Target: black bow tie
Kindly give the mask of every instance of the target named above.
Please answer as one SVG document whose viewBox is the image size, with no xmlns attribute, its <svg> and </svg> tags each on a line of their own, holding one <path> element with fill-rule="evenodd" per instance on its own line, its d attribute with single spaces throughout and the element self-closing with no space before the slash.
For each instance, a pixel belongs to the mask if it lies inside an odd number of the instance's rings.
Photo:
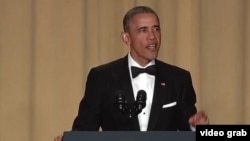
<svg viewBox="0 0 250 141">
<path fill-rule="evenodd" d="M 132 77 L 134 78 L 140 74 L 141 73 L 147 73 L 151 75 L 155 75 L 155 65 L 150 65 L 152 66 L 149 66 L 145 68 L 140 68 L 133 66 L 131 66 Z"/>
</svg>

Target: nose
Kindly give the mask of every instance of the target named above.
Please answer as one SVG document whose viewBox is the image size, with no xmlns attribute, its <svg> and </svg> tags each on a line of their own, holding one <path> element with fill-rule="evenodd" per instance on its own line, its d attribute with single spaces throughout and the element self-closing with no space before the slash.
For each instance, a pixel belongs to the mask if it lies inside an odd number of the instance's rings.
<svg viewBox="0 0 250 141">
<path fill-rule="evenodd" d="M 150 30 L 148 34 L 148 39 L 150 40 L 154 40 L 156 38 L 156 34 L 155 34 L 154 30 Z"/>
</svg>

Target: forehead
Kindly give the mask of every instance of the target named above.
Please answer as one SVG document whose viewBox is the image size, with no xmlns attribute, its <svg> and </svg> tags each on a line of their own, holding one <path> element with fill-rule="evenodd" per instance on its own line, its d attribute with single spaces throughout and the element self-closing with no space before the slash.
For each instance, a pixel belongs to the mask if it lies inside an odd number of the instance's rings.
<svg viewBox="0 0 250 141">
<path fill-rule="evenodd" d="M 130 25 L 139 25 L 143 24 L 148 25 L 148 24 L 152 25 L 151 24 L 155 25 L 159 25 L 159 22 L 156 15 L 152 13 L 140 13 L 135 15 L 134 15 L 131 20 Z"/>
</svg>

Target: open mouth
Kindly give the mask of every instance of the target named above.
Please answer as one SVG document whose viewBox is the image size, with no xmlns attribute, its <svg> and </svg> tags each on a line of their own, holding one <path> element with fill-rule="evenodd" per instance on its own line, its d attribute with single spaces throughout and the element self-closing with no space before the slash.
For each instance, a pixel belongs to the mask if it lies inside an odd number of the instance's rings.
<svg viewBox="0 0 250 141">
<path fill-rule="evenodd" d="M 157 44 L 155 43 L 151 44 L 150 44 L 145 48 L 152 50 L 156 50 Z"/>
</svg>

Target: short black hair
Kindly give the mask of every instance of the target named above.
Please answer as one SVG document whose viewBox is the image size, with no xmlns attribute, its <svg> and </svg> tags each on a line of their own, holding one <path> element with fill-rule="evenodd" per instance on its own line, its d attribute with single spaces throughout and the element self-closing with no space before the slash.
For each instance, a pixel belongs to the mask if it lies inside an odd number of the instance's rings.
<svg viewBox="0 0 250 141">
<path fill-rule="evenodd" d="M 133 17 L 134 16 L 137 14 L 144 13 L 150 13 L 154 14 L 157 18 L 158 22 L 160 22 L 159 19 L 158 15 L 157 14 L 154 10 L 149 7 L 145 6 L 137 6 L 135 7 L 134 7 L 127 12 L 124 16 L 123 21 L 123 28 L 124 32 L 127 32 L 129 29 L 129 25 L 131 21 L 131 20 Z"/>
</svg>

